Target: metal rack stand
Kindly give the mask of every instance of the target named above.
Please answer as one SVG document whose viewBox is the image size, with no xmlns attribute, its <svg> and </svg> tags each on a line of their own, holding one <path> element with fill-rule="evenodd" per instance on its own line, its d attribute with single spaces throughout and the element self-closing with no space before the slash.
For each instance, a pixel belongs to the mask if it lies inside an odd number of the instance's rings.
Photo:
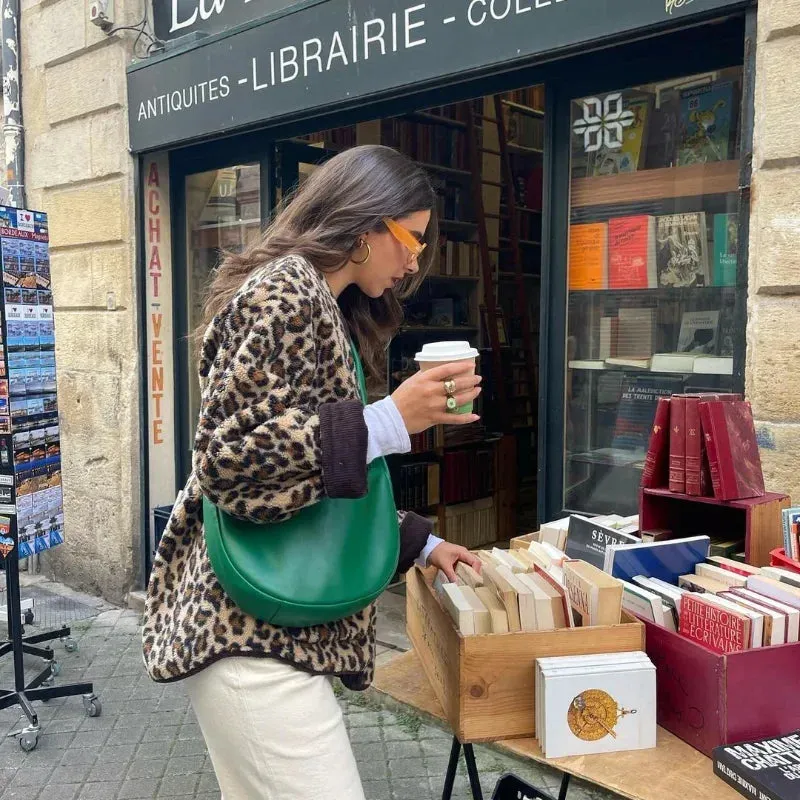
<svg viewBox="0 0 800 800">
<path fill-rule="evenodd" d="M 7 735 L 18 736 L 21 749 L 31 752 L 37 745 L 41 727 L 33 705 L 33 701 L 47 701 L 55 698 L 81 695 L 86 713 L 91 717 L 100 716 L 102 709 L 101 703 L 94 693 L 92 683 L 79 683 L 56 686 L 52 685 L 53 680 L 60 672 L 52 648 L 38 646 L 45 642 L 61 638 L 69 652 L 77 648 L 70 638 L 70 629 L 65 626 L 60 629 L 29 636 L 23 636 L 23 622 L 20 596 L 18 551 L 16 545 L 5 559 L 7 598 L 8 639 L 0 642 L 0 657 L 12 653 L 14 668 L 14 689 L 0 689 L 0 710 L 19 705 L 28 720 L 28 726 Z M 26 685 L 23 660 L 24 654 L 41 658 L 47 662 L 47 666 Z"/>
</svg>

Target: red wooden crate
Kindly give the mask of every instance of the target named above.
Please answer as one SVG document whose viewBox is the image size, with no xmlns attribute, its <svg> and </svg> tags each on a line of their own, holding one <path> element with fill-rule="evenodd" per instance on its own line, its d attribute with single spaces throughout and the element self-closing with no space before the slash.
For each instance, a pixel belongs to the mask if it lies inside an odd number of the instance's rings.
<svg viewBox="0 0 800 800">
<path fill-rule="evenodd" d="M 657 720 L 660 725 L 708 756 L 719 745 L 787 734 L 797 729 L 800 718 L 800 693 L 791 688 L 800 670 L 800 643 L 761 648 L 725 655 L 718 654 L 674 632 L 643 620 L 646 628 L 646 652 L 657 668 Z"/>
<path fill-rule="evenodd" d="M 700 497 L 671 492 L 667 489 L 642 488 L 640 496 L 640 528 L 644 530 L 667 529 L 675 531 L 681 536 L 704 535 L 718 535 L 727 540 L 741 538 L 745 543 L 746 561 L 754 566 L 767 566 L 770 561 L 770 552 L 777 546 L 783 544 L 783 532 L 781 510 L 790 506 L 790 497 L 784 494 L 768 493 L 763 497 L 726 501 L 721 501 L 711 497 Z"/>
<path fill-rule="evenodd" d="M 800 562 L 797 561 L 786 555 L 784 548 L 778 548 L 770 552 L 770 566 L 781 567 L 796 572 L 800 573 Z"/>
</svg>

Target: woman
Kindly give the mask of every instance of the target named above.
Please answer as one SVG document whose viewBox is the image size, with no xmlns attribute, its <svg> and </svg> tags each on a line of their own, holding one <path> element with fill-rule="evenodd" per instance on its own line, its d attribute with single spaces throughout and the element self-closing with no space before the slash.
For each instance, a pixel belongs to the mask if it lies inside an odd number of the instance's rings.
<svg viewBox="0 0 800 800">
<path fill-rule="evenodd" d="M 365 495 L 367 466 L 374 457 L 410 450 L 409 435 L 441 423 L 470 424 L 478 416 L 446 414 L 445 380 L 453 380 L 458 406 L 478 397 L 480 378 L 471 374 L 471 365 L 445 365 L 410 377 L 388 399 L 362 406 L 349 343 L 354 339 L 367 370 L 376 375 L 379 357 L 402 319 L 399 297 L 422 281 L 436 243 L 435 196 L 426 174 L 404 156 L 386 147 L 366 146 L 345 151 L 316 170 L 267 229 L 260 243 L 240 255 L 230 255 L 217 271 L 210 288 L 200 358 L 202 398 L 191 477 L 175 503 L 150 579 L 143 635 L 144 658 L 151 678 L 162 683 L 186 678 L 191 701 L 208 746 L 224 800 L 276 800 L 322 796 L 345 800 L 363 800 L 364 794 L 329 677 L 338 675 L 348 688 L 365 689 L 373 678 L 375 642 L 374 606 L 333 624 L 301 629 L 275 627 L 242 613 L 226 595 L 214 576 L 205 547 L 201 514 L 203 494 L 226 512 L 258 522 L 278 522 L 324 497 L 356 498 Z M 459 559 L 479 569 L 479 561 L 466 550 L 435 538 L 426 519 L 401 512 L 399 571 L 407 570 L 416 561 L 437 566 L 452 578 Z"/>
</svg>

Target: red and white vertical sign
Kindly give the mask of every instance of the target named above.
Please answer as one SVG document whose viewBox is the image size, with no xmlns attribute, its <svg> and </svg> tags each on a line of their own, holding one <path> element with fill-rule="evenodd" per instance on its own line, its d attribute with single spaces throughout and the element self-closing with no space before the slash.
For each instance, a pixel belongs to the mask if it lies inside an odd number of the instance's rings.
<svg viewBox="0 0 800 800">
<path fill-rule="evenodd" d="M 172 295 L 172 269 L 170 223 L 168 158 L 166 154 L 160 154 L 145 161 L 145 195 L 144 202 L 147 303 L 146 307 L 147 361 L 149 492 L 151 509 L 156 506 L 172 504 L 175 498 L 176 471 L 175 456 L 173 344 Z"/>
</svg>

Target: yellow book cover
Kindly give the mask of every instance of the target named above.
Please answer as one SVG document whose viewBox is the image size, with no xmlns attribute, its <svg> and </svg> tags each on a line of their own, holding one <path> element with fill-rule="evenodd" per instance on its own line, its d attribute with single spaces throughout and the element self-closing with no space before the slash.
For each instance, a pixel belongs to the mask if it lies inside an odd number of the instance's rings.
<svg viewBox="0 0 800 800">
<path fill-rule="evenodd" d="M 594 290 L 607 288 L 608 223 L 572 224 L 570 230 L 569 255 L 569 290 Z"/>
</svg>

